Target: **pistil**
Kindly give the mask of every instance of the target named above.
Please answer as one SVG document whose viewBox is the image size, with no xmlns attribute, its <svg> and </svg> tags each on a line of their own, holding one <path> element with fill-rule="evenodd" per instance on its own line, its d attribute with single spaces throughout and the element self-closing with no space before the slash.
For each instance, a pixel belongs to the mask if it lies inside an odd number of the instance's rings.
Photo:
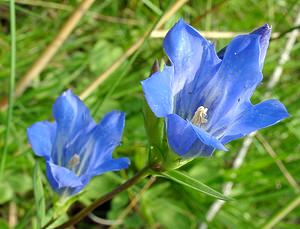
<svg viewBox="0 0 300 229">
<path fill-rule="evenodd" d="M 75 168 L 80 162 L 80 158 L 78 154 L 74 154 L 72 158 L 70 159 L 68 165 L 69 163 L 69 168 L 73 170 L 75 170 Z"/>
<path fill-rule="evenodd" d="M 198 126 L 201 126 L 199 125 L 207 123 L 208 120 L 206 119 L 208 108 L 203 107 L 205 106 L 200 106 L 196 111 L 191 121 L 194 124 Z"/>
</svg>

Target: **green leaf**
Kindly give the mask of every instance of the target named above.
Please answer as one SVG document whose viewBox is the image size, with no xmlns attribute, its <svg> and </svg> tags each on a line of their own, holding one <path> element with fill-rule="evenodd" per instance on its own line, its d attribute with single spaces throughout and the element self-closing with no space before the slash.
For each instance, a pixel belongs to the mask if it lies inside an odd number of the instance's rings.
<svg viewBox="0 0 300 229">
<path fill-rule="evenodd" d="M 116 60 L 121 56 L 123 52 L 122 48 L 106 40 L 99 40 L 96 44 L 92 49 L 89 55 L 89 61 L 90 69 L 93 73 L 98 74 L 99 74 L 107 69 Z M 108 55 L 111 58 L 107 58 Z"/>
<path fill-rule="evenodd" d="M 39 174 L 40 169 L 39 168 L 38 162 L 37 161 L 34 169 L 33 180 L 34 190 L 35 202 L 36 212 L 38 227 L 39 229 L 43 225 L 45 218 L 45 211 L 46 211 L 45 207 L 45 203 L 44 192 L 40 174 Z"/>
<path fill-rule="evenodd" d="M 0 199 L 0 205 L 5 203 L 9 201 L 13 198 L 14 194 L 13 190 L 9 183 L 4 181 L 0 180 L 0 188 L 1 192 Z"/>
<path fill-rule="evenodd" d="M 4 219 L 0 219 L 0 228 L 3 229 L 9 229 L 9 227 L 7 223 Z"/>
<path fill-rule="evenodd" d="M 178 183 L 186 186 L 195 190 L 206 194 L 221 200 L 229 200 L 231 199 L 218 192 L 208 186 L 197 180 L 183 173 L 176 170 L 172 170 L 170 171 L 169 171 L 162 173 L 163 176 L 168 178 Z"/>
<path fill-rule="evenodd" d="M 19 174 L 16 173 L 11 175 L 9 181 L 10 185 L 15 192 L 19 194 L 24 194 L 29 191 L 32 190 L 32 177 L 28 174 L 23 174 L 21 180 Z"/>
</svg>

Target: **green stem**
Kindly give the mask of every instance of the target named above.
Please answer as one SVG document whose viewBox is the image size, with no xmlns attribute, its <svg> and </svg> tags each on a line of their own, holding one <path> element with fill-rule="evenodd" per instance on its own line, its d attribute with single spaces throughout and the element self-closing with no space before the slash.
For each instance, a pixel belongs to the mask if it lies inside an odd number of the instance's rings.
<svg viewBox="0 0 300 229">
<path fill-rule="evenodd" d="M 71 218 L 66 222 L 54 228 L 56 229 L 60 229 L 67 228 L 79 222 L 86 216 L 95 209 L 104 203 L 110 200 L 116 195 L 121 192 L 127 189 L 135 184 L 149 173 L 149 166 L 146 166 L 141 170 L 134 176 L 110 192 L 100 198 L 94 202 L 90 205 L 83 209 L 78 213 Z M 42 228 L 46 228 L 49 224 L 47 224 L 47 225 Z"/>
<path fill-rule="evenodd" d="M 277 213 L 263 228 L 264 229 L 270 229 L 272 228 L 280 221 L 286 216 L 294 209 L 299 205 L 300 205 L 300 196 L 298 196 L 292 201 L 284 208 Z"/>
<path fill-rule="evenodd" d="M 16 66 L 16 27 L 15 6 L 15 2 L 14 0 L 10 0 L 10 21 L 11 41 L 11 68 L 9 86 L 9 104 L 7 114 L 7 119 L 5 135 L 5 143 L 1 161 L 0 170 L 0 176 L 1 178 L 3 174 L 6 161 L 7 154 L 8 148 L 8 141 L 10 132 L 10 128 L 12 119 L 14 96 L 13 91 L 14 93 Z"/>
</svg>

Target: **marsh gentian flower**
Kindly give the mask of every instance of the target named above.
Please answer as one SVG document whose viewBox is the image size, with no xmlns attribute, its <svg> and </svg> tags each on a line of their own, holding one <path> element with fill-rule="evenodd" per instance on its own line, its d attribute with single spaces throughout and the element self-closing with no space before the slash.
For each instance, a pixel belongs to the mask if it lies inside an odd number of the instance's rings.
<svg viewBox="0 0 300 229">
<path fill-rule="evenodd" d="M 163 44 L 164 49 L 171 62 L 171 66 L 165 66 L 162 72 L 157 72 L 141 83 L 147 102 L 157 117 L 164 117 L 167 131 L 168 142 L 172 150 L 181 156 L 187 157 L 202 156 L 210 156 L 215 149 L 226 150 L 224 144 L 262 128 L 275 124 L 288 116 L 286 109 L 279 101 L 272 99 L 253 105 L 250 101 L 251 96 L 262 79 L 262 68 L 270 37 L 271 29 L 267 24 L 251 33 L 235 37 L 225 49 L 217 55 L 214 45 L 205 39 L 191 26 L 180 20 L 168 33 L 165 38 Z"/>
<path fill-rule="evenodd" d="M 127 168 L 131 162 L 126 158 L 112 159 L 112 153 L 116 146 L 120 144 L 125 120 L 124 113 L 114 111 L 107 114 L 98 125 L 96 124 L 90 115 L 89 110 L 78 97 L 73 94 L 70 89 L 58 97 L 53 107 L 53 114 L 55 122 L 44 121 L 35 123 L 27 129 L 27 134 L 33 150 L 36 155 L 44 158 L 46 162 L 46 173 L 49 183 L 56 192 L 63 195 L 72 195 L 82 190 L 87 184 L 92 177 L 110 171 L 116 171 Z"/>
</svg>

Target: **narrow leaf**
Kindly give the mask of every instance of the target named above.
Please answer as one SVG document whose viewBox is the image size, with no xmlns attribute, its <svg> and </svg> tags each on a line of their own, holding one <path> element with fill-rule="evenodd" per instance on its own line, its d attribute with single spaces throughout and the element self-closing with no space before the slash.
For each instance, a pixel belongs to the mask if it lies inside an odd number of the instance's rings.
<svg viewBox="0 0 300 229">
<path fill-rule="evenodd" d="M 33 181 L 34 189 L 35 203 L 38 228 L 41 228 L 45 219 L 45 203 L 44 192 L 40 174 L 39 174 L 40 169 L 39 168 L 38 162 L 37 162 L 34 169 Z"/>
<path fill-rule="evenodd" d="M 169 171 L 162 173 L 163 176 L 172 180 L 178 183 L 186 186 L 193 189 L 211 196 L 221 200 L 231 200 L 230 198 L 225 196 L 199 181 L 179 171 L 175 170 L 170 170 L 172 171 Z"/>
</svg>

